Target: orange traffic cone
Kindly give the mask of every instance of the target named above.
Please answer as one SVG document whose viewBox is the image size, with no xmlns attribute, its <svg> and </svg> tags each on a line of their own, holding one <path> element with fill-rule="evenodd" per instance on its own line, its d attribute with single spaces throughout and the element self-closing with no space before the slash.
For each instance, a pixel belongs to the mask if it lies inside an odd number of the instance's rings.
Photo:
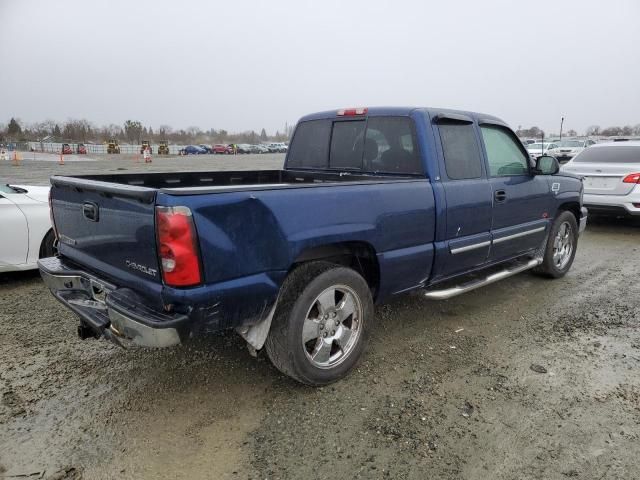
<svg viewBox="0 0 640 480">
<path fill-rule="evenodd" d="M 62 151 L 60 152 L 59 165 L 64 165 L 64 157 Z"/>
<path fill-rule="evenodd" d="M 13 161 L 13 165 L 18 167 L 20 158 L 19 158 L 17 150 L 14 150 Z"/>
</svg>

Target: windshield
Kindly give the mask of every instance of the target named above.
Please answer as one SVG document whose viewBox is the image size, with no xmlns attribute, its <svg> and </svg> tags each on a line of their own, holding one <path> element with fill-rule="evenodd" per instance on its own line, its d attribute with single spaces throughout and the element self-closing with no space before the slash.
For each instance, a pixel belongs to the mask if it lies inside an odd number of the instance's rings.
<svg viewBox="0 0 640 480">
<path fill-rule="evenodd" d="M 18 194 L 23 193 L 27 193 L 27 190 L 9 185 L 5 185 L 0 185 L 0 193 Z"/>
<path fill-rule="evenodd" d="M 578 163 L 636 163 L 640 164 L 640 146 L 624 146 L 589 147 L 576 156 L 573 162 Z"/>
<path fill-rule="evenodd" d="M 560 148 L 561 147 L 583 147 L 584 143 L 585 142 L 574 140 L 570 140 L 566 141 L 563 141 L 559 143 Z"/>
</svg>

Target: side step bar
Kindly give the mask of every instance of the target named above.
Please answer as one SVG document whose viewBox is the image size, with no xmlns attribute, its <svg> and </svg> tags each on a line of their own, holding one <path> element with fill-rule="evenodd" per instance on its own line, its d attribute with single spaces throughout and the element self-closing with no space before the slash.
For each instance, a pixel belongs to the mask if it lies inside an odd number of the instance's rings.
<svg viewBox="0 0 640 480">
<path fill-rule="evenodd" d="M 437 300 L 445 300 L 490 284 L 520 273 L 542 264 L 542 258 L 537 258 L 522 264 L 517 265 L 489 275 L 483 278 L 471 281 L 467 283 L 449 288 L 437 290 L 429 290 L 424 294 L 426 298 Z"/>
</svg>

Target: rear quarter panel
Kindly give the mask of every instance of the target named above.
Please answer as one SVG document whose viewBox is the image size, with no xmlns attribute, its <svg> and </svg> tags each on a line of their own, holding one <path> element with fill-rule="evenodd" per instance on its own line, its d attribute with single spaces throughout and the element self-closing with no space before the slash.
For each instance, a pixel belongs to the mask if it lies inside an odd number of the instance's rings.
<svg viewBox="0 0 640 480">
<path fill-rule="evenodd" d="M 242 192 L 174 196 L 164 193 L 158 193 L 157 204 L 166 206 L 185 205 L 192 210 L 198 235 L 206 283 L 213 284 L 267 272 L 279 283 L 300 254 L 308 248 L 337 243 L 355 241 L 368 243 L 376 252 L 380 268 L 379 298 L 416 286 L 428 277 L 432 266 L 435 213 L 433 193 L 429 181 L 424 178 L 413 181 L 306 187 Z"/>
</svg>

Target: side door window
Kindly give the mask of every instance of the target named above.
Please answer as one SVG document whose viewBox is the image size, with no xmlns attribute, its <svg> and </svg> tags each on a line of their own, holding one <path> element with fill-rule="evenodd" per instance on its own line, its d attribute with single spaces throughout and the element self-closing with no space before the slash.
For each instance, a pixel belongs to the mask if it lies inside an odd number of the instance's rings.
<svg viewBox="0 0 640 480">
<path fill-rule="evenodd" d="M 496 126 L 482 125 L 481 129 L 486 151 L 489 170 L 489 176 L 495 177 L 521 175 L 525 175 L 529 174 L 529 159 L 514 136 L 501 127 Z"/>
<path fill-rule="evenodd" d="M 452 180 L 458 180 L 480 178 L 482 175 L 482 163 L 473 125 L 465 123 L 453 123 L 439 123 L 439 129 L 445 163 L 445 168 L 447 173 L 447 177 Z"/>
</svg>

